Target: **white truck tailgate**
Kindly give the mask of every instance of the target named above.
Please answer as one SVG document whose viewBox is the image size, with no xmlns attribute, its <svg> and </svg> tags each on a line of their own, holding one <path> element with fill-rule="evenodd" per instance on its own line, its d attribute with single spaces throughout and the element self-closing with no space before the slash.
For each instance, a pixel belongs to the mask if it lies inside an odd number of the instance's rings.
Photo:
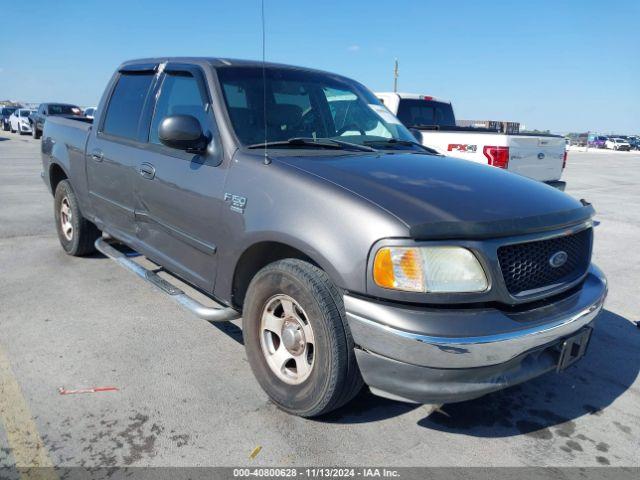
<svg viewBox="0 0 640 480">
<path fill-rule="evenodd" d="M 531 136 L 508 135 L 508 142 L 510 158 L 508 168 L 509 171 L 540 181 L 559 180 L 562 173 L 562 168 L 565 150 L 565 142 L 563 138 L 557 137 Z"/>
</svg>

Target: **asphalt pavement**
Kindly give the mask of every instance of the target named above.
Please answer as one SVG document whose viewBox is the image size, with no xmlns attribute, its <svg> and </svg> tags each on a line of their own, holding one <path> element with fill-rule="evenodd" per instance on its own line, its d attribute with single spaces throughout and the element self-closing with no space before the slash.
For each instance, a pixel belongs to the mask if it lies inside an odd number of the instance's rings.
<svg viewBox="0 0 640 480">
<path fill-rule="evenodd" d="M 283 413 L 270 403 L 253 378 L 245 356 L 239 322 L 215 326 L 196 318 L 141 280 L 99 254 L 86 258 L 71 258 L 61 250 L 54 230 L 52 200 L 40 177 L 39 140 L 0 131 L 0 466 L 56 465 L 61 466 L 318 466 L 343 465 L 434 466 L 640 466 L 640 380 L 640 329 L 633 323 L 639 320 L 640 276 L 640 152 L 570 152 L 565 178 L 570 195 L 591 201 L 597 210 L 594 260 L 610 278 L 610 295 L 585 359 L 561 374 L 549 374 L 521 386 L 469 402 L 442 406 L 442 412 L 431 413 L 428 408 L 378 398 L 365 391 L 349 405 L 323 418 L 309 421 Z M 58 388 L 75 389 L 96 386 L 117 387 L 115 391 L 61 395 Z"/>
</svg>

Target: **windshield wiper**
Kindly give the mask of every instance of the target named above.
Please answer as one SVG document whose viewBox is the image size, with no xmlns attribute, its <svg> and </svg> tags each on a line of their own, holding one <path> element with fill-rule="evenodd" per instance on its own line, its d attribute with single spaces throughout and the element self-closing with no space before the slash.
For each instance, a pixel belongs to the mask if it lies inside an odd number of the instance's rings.
<svg viewBox="0 0 640 480">
<path fill-rule="evenodd" d="M 410 146 L 417 147 L 426 152 L 430 154 L 435 154 L 439 155 L 439 152 L 429 147 L 427 147 L 417 142 L 408 140 L 403 140 L 392 138 L 391 139 L 379 140 L 373 140 L 365 141 L 364 144 L 369 145 L 371 144 L 376 145 L 387 145 L 391 147 L 395 145 L 404 146 Z"/>
<path fill-rule="evenodd" d="M 295 137 L 287 140 L 253 144 L 248 146 L 249 149 L 255 149 L 269 147 L 302 147 L 323 148 L 341 150 L 350 150 L 365 151 L 370 152 L 376 150 L 371 147 L 327 138 L 318 139 L 299 137 Z"/>
</svg>

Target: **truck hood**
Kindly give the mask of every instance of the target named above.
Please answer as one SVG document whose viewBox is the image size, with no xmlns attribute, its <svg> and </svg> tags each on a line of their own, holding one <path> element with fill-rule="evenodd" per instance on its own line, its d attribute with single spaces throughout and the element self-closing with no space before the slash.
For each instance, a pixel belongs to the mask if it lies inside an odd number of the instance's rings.
<svg viewBox="0 0 640 480">
<path fill-rule="evenodd" d="M 550 186 L 500 169 L 454 158 L 410 153 L 374 153 L 333 157 L 319 156 L 287 156 L 275 157 L 278 161 L 340 186 L 365 199 L 392 214 L 406 224 L 415 238 L 449 238 L 503 236 L 551 229 L 587 220 L 593 214 L 593 209 Z"/>
</svg>

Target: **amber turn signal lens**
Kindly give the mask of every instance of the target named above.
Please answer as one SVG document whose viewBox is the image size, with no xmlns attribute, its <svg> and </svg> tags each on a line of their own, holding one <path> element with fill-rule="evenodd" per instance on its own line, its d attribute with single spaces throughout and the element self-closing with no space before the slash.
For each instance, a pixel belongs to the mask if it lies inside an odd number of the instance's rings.
<svg viewBox="0 0 640 480">
<path fill-rule="evenodd" d="M 377 252 L 374 261 L 373 275 L 375 284 L 384 288 L 409 291 L 423 291 L 424 287 L 422 263 L 422 259 L 419 250 L 415 248 L 391 247 L 384 247 Z"/>
<path fill-rule="evenodd" d="M 389 248 L 383 248 L 377 252 L 374 262 L 374 281 L 378 286 L 386 288 L 394 288 L 394 279 L 393 266 L 391 258 L 391 252 Z"/>
</svg>

